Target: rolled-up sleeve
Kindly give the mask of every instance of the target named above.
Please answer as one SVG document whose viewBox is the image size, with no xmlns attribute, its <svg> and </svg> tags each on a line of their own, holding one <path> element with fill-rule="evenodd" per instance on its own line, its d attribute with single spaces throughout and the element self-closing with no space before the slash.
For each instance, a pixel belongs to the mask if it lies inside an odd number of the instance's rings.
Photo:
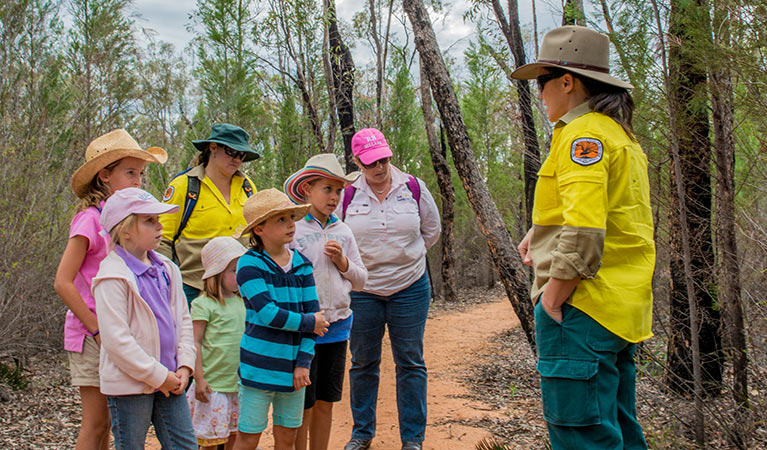
<svg viewBox="0 0 767 450">
<path fill-rule="evenodd" d="M 604 243 L 605 230 L 564 226 L 561 233 L 557 248 L 552 251 L 551 277 L 567 280 L 578 278 L 589 279 L 594 278 L 601 265 L 601 261 Z"/>
</svg>

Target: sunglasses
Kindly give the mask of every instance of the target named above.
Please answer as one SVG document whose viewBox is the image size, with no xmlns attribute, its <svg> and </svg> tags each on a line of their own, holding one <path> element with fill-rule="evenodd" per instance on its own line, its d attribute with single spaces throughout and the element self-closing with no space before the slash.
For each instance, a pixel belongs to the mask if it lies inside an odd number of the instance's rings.
<svg viewBox="0 0 767 450">
<path fill-rule="evenodd" d="M 538 76 L 536 80 L 539 92 L 542 92 L 547 82 L 563 76 L 563 74 L 552 73 L 549 73 Z"/>
<path fill-rule="evenodd" d="M 380 159 L 373 162 L 369 164 L 365 164 L 360 161 L 360 162 L 365 169 L 372 169 L 376 167 L 380 164 L 382 167 L 388 164 L 389 164 L 391 158 L 390 157 L 387 157 Z"/>
<path fill-rule="evenodd" d="M 246 156 L 246 152 L 238 151 L 235 150 L 229 147 L 224 147 L 224 150 L 225 154 L 234 159 L 238 159 L 243 160 Z"/>
</svg>

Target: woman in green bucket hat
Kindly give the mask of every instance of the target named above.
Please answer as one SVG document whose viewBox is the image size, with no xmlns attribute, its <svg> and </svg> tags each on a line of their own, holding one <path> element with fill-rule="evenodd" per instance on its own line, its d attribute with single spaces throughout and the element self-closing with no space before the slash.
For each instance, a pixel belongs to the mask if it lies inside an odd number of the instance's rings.
<svg viewBox="0 0 767 450">
<path fill-rule="evenodd" d="M 202 288 L 203 269 L 200 256 L 201 249 L 210 239 L 220 236 L 232 236 L 240 232 L 246 225 L 242 210 L 245 200 L 255 192 L 252 181 L 240 170 L 241 163 L 258 159 L 261 155 L 249 145 L 249 134 L 241 128 L 230 124 L 217 124 L 212 127 L 209 138 L 192 142 L 199 152 L 193 167 L 177 175 L 171 182 L 165 192 L 163 202 L 181 206 L 177 213 L 163 215 L 160 220 L 164 228 L 160 251 L 178 264 L 182 273 L 187 301 L 191 304 Z"/>
<path fill-rule="evenodd" d="M 652 280 L 655 258 L 652 216 L 646 158 L 631 128 L 634 103 L 628 90 L 633 86 L 609 74 L 609 37 L 584 27 L 566 26 L 552 30 L 544 38 L 537 61 L 520 67 L 511 76 L 520 79 L 535 79 L 550 122 L 554 123 L 550 153 L 539 169 L 532 216 L 533 226 L 518 248 L 523 261 L 534 268 L 535 278 L 531 295 L 535 303 L 535 328 L 543 408 L 553 449 L 644 449 L 648 448 L 636 416 L 634 351 L 637 343 L 652 337 Z"/>
</svg>

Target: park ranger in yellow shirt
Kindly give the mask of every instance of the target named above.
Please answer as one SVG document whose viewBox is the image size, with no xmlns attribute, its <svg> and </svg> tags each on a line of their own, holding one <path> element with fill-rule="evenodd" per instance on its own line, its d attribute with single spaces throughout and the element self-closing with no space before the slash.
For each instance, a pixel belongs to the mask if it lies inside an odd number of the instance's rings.
<svg viewBox="0 0 767 450">
<path fill-rule="evenodd" d="M 535 316 L 543 408 L 553 449 L 644 449 L 648 448 L 636 418 L 634 353 L 636 344 L 652 336 L 652 277 L 656 261 L 646 157 L 636 140 L 631 125 L 634 104 L 628 90 L 633 86 L 609 75 L 609 38 L 585 27 L 567 26 L 550 31 L 544 38 L 538 60 L 515 71 L 513 76 L 520 79 L 536 79 L 550 121 L 555 123 L 550 152 L 538 174 L 533 213 L 533 226 L 519 247 L 523 261 L 534 268 L 535 278 L 531 296 L 536 303 Z"/>
<path fill-rule="evenodd" d="M 249 146 L 249 134 L 241 128 L 230 124 L 215 124 L 208 139 L 192 141 L 199 152 L 195 166 L 175 177 L 170 183 L 163 198 L 164 202 L 179 205 L 179 212 L 161 215 L 160 220 L 163 226 L 163 235 L 159 251 L 175 261 L 180 267 L 188 303 L 196 298 L 203 286 L 202 276 L 204 272 L 200 255 L 202 248 L 210 239 L 220 236 L 232 236 L 242 230 L 246 225 L 242 211 L 245 200 L 255 192 L 252 181 L 239 170 L 242 163 L 259 158 L 260 154 Z"/>
</svg>

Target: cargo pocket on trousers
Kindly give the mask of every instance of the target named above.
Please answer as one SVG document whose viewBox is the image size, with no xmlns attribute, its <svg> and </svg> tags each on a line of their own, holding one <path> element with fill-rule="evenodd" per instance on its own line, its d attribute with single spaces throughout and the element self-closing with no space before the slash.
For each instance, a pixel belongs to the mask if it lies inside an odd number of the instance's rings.
<svg viewBox="0 0 767 450">
<path fill-rule="evenodd" d="M 541 387 L 544 415 L 545 420 L 553 425 L 568 426 L 584 426 L 600 424 L 601 420 L 598 397 L 598 389 L 596 377 L 598 366 L 598 360 L 556 359 L 539 359 L 537 369 L 541 376 Z"/>
</svg>

